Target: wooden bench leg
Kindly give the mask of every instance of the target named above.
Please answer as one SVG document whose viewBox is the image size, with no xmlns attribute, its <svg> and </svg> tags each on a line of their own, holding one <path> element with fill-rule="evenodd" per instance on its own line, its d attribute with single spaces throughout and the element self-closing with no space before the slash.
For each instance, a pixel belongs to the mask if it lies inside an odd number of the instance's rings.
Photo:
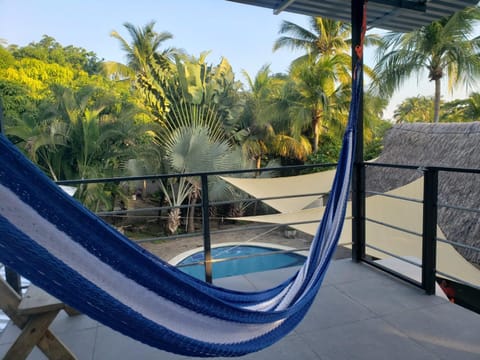
<svg viewBox="0 0 480 360">
<path fill-rule="evenodd" d="M 60 340 L 52 333 L 47 329 L 51 324 L 57 315 L 59 311 L 49 312 L 30 316 L 29 320 L 16 340 L 12 345 L 4 357 L 4 360 L 17 360 L 26 359 L 35 346 L 37 345 L 47 357 L 49 360 L 75 360 L 76 358 Z"/>
<path fill-rule="evenodd" d="M 23 328 L 21 333 L 17 338 L 6 354 L 3 360 L 15 360 L 24 359 L 29 355 L 33 348 L 45 334 L 46 331 L 55 318 L 58 312 L 54 311 L 37 315 L 31 315 L 28 322 Z"/>
<path fill-rule="evenodd" d="M 49 330 L 47 330 L 44 335 L 37 344 L 39 348 L 45 355 L 48 359 L 53 360 L 77 360 L 77 358 L 60 339 L 59 339 Z"/>
<path fill-rule="evenodd" d="M 23 330 L 3 359 L 16 360 L 25 359 L 36 344 L 49 360 L 74 360 L 77 358 L 68 349 L 48 328 L 55 318 L 60 310 L 63 306 L 48 304 L 49 311 L 43 311 L 39 313 L 20 313 L 19 309 L 22 299 L 4 280 L 0 278 L 0 307 L 16 326 Z"/>
</svg>

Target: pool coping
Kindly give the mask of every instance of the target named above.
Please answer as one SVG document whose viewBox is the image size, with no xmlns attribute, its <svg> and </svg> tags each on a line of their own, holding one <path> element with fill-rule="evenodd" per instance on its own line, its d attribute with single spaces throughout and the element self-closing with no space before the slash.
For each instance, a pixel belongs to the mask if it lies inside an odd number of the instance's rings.
<svg viewBox="0 0 480 360">
<path fill-rule="evenodd" d="M 273 249 L 276 250 L 295 250 L 296 248 L 288 246 L 276 244 L 260 242 L 227 242 L 223 243 L 212 245 L 212 248 L 224 247 L 233 246 L 231 247 L 240 246 L 255 246 Z M 174 266 L 178 264 L 186 258 L 204 249 L 205 247 L 201 246 L 190 250 L 188 250 L 174 257 L 167 262 Z M 308 256 L 308 251 L 299 251 L 295 253 L 305 256 Z"/>
</svg>

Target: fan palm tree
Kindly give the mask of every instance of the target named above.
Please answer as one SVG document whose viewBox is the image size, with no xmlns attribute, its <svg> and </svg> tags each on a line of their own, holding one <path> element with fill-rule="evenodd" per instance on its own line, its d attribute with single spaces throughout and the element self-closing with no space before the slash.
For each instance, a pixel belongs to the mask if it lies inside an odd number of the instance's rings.
<svg viewBox="0 0 480 360">
<path fill-rule="evenodd" d="M 172 110 L 168 115 L 168 120 L 165 126 L 158 135 L 157 140 L 165 154 L 165 158 L 170 169 L 176 173 L 188 173 L 232 169 L 237 168 L 240 163 L 240 157 L 225 136 L 219 116 L 214 107 L 183 103 L 177 104 L 172 104 Z M 201 195 L 201 183 L 199 178 L 194 177 L 182 178 L 174 184 L 170 181 L 166 186 L 162 184 L 162 189 L 169 205 L 173 207 L 170 213 L 167 227 L 171 233 L 176 231 L 180 222 L 180 210 L 178 206 L 188 198 L 190 207 L 187 225 L 190 232 L 194 230 L 193 217 L 196 203 Z M 215 180 L 209 178 L 209 182 Z"/>
<path fill-rule="evenodd" d="M 441 82 L 444 77 L 448 78 L 449 91 L 457 84 L 464 84 L 468 87 L 475 83 L 476 79 L 480 74 L 480 59 L 478 53 L 480 49 L 480 37 L 471 38 L 477 23 L 480 18 L 480 8 L 472 7 L 456 13 L 448 17 L 441 19 L 412 32 L 403 34 L 389 33 L 384 37 L 384 43 L 378 50 L 377 58 L 379 59 L 374 69 L 378 76 L 376 86 L 382 93 L 390 95 L 399 88 L 401 84 L 413 74 L 427 70 L 429 80 L 434 82 L 434 109 L 433 122 L 438 122 L 440 116 Z"/>
</svg>

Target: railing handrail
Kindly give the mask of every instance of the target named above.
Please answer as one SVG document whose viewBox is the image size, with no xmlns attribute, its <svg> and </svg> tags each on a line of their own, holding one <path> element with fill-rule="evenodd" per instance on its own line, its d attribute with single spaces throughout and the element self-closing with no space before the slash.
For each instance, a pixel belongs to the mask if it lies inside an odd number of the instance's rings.
<svg viewBox="0 0 480 360">
<path fill-rule="evenodd" d="M 76 179 L 55 181 L 59 185 L 70 185 L 88 183 L 124 182 L 127 181 L 152 180 L 173 178 L 190 177 L 213 176 L 232 174 L 257 173 L 260 172 L 283 171 L 290 170 L 302 170 L 319 168 L 336 167 L 338 163 L 328 163 L 324 164 L 293 165 L 277 167 L 253 169 L 229 170 L 214 171 L 192 172 L 180 173 L 147 175 L 135 176 L 123 176 L 107 178 Z"/>
<path fill-rule="evenodd" d="M 467 173 L 480 174 L 480 169 L 471 168 L 449 167 L 441 166 L 419 165 L 408 165 L 387 163 L 371 162 L 364 162 L 363 165 L 367 167 L 381 167 L 394 168 L 423 171 L 427 169 L 431 170 L 449 172 L 458 172 Z"/>
</svg>

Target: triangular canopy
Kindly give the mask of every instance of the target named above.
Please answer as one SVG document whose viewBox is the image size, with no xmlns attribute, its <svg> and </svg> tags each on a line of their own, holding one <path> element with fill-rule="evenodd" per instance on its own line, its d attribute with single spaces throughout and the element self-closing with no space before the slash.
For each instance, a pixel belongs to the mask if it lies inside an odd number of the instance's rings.
<svg viewBox="0 0 480 360">
<path fill-rule="evenodd" d="M 422 259 L 422 243 L 421 238 L 413 233 L 422 233 L 422 204 L 418 202 L 402 201 L 394 198 L 376 195 L 366 198 L 366 217 L 409 231 L 405 232 L 368 221 L 366 223 L 367 245 L 367 254 L 379 258 L 385 258 L 390 256 L 374 249 L 378 248 L 401 257 L 412 257 Z M 456 251 L 453 246 L 442 242 L 437 242 L 437 270 L 480 287 L 480 271 L 471 264 Z M 236 218 L 238 220 L 280 224 L 287 224 L 291 227 L 311 235 L 315 235 L 317 225 L 324 213 L 324 206 L 287 213 L 261 216 L 256 216 Z M 414 199 L 421 199 L 423 190 L 423 177 L 386 194 Z M 340 245 L 351 246 L 351 219 L 347 218 L 344 223 L 342 234 L 339 241 Z M 437 228 L 437 237 L 446 239 L 440 228 Z M 347 215 L 351 210 L 350 201 L 347 206 Z M 298 225 L 290 223 L 304 222 Z"/>
</svg>

